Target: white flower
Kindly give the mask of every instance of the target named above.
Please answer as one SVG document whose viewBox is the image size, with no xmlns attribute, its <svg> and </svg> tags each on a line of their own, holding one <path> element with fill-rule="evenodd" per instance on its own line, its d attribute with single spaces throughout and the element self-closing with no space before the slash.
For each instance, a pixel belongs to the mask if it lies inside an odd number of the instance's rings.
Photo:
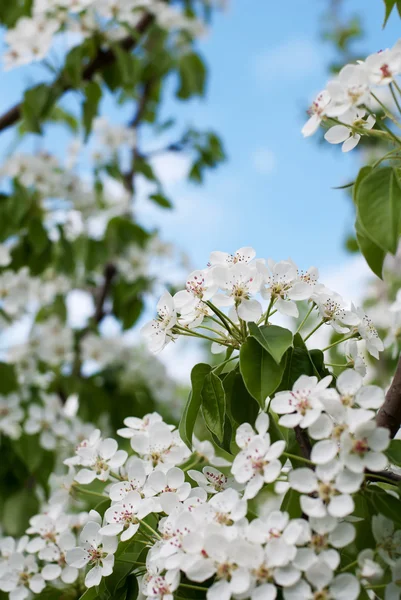
<svg viewBox="0 0 401 600">
<path fill-rule="evenodd" d="M 172 467 L 166 473 L 160 470 L 154 471 L 149 475 L 144 490 L 145 495 L 156 496 L 162 511 L 168 514 L 181 502 L 185 500 L 189 495 L 191 491 L 191 484 L 185 481 L 185 475 L 183 471 L 176 467 Z"/>
<path fill-rule="evenodd" d="M 234 481 L 213 467 L 207 466 L 202 469 L 202 472 L 190 469 L 188 472 L 189 477 L 195 481 L 198 485 L 208 493 L 215 494 L 233 486 Z"/>
<path fill-rule="evenodd" d="M 366 342 L 366 346 L 367 350 L 374 358 L 379 359 L 379 352 L 384 351 L 384 346 L 382 341 L 379 337 L 376 329 L 374 326 L 372 321 L 365 313 L 360 307 L 355 311 L 359 318 L 358 331 L 362 338 Z"/>
<path fill-rule="evenodd" d="M 173 600 L 174 596 L 174 591 L 178 588 L 180 581 L 180 572 L 177 568 L 173 570 L 169 570 L 163 575 L 153 575 L 149 577 L 145 577 L 142 587 L 142 593 L 151 600 Z"/>
<path fill-rule="evenodd" d="M 221 467 L 228 466 L 232 463 L 221 457 L 216 455 L 215 449 L 210 441 L 206 440 L 200 441 L 193 435 L 192 445 L 194 450 L 198 456 L 212 465 L 216 467 L 220 466 Z"/>
<path fill-rule="evenodd" d="M 372 516 L 372 532 L 377 544 L 377 549 L 378 553 L 385 563 L 392 566 L 401 558 L 401 530 L 398 529 L 394 532 L 394 524 L 391 520 L 380 514 Z"/>
<path fill-rule="evenodd" d="M 118 502 L 124 499 L 129 492 L 136 491 L 142 493 L 143 487 L 146 481 L 147 475 L 151 472 L 152 468 L 149 464 L 136 457 L 130 457 L 126 463 L 125 468 L 127 475 L 127 480 L 116 483 L 112 485 L 109 491 L 109 497 L 114 502 Z"/>
<path fill-rule="evenodd" d="M 40 445 L 47 450 L 55 450 L 59 438 L 66 438 L 69 432 L 69 426 L 61 412 L 61 407 L 57 398 L 53 396 L 47 396 L 43 406 L 36 404 L 30 404 L 28 408 L 28 417 L 25 422 L 24 431 L 30 435 L 40 433 Z"/>
<path fill-rule="evenodd" d="M 370 581 L 382 578 L 383 573 L 383 569 L 378 562 L 374 561 L 375 554 L 374 549 L 368 548 L 359 553 L 358 556 L 359 576 Z"/>
<path fill-rule="evenodd" d="M 308 578 L 315 590 L 314 593 L 310 587 L 304 580 L 300 580 L 294 587 L 284 589 L 284 600 L 312 600 L 317 597 L 324 598 L 329 598 L 333 600 L 357 600 L 360 590 L 360 585 L 358 579 L 354 576 L 348 573 L 343 573 L 338 575 L 333 578 L 333 573 L 331 569 L 323 563 L 313 568 L 308 574 Z"/>
<path fill-rule="evenodd" d="M 4 267 L 9 265 L 11 262 L 12 258 L 10 252 L 11 249 L 3 243 L 0 243 L 0 267 Z"/>
<path fill-rule="evenodd" d="M 321 399 L 331 391 L 327 389 L 331 382 L 332 377 L 328 376 L 319 381 L 315 376 L 309 377 L 302 374 L 294 384 L 292 391 L 283 391 L 276 394 L 271 403 L 272 410 L 278 414 L 285 415 L 279 419 L 279 424 L 285 427 L 293 428 L 298 425 L 303 428 L 310 427 L 318 418 L 324 408 Z"/>
<path fill-rule="evenodd" d="M 366 103 L 369 95 L 369 85 L 367 69 L 362 65 L 356 65 L 348 64 L 342 68 L 336 79 L 329 82 L 326 89 L 331 97 L 331 103 L 327 108 L 326 115 L 333 117 L 338 117 L 344 114 L 352 107 L 356 107 Z"/>
<path fill-rule="evenodd" d="M 79 573 L 77 568 L 67 565 L 66 560 L 66 553 L 74 547 L 76 546 L 75 536 L 69 531 L 60 535 L 57 540 L 57 543 L 50 543 L 43 549 L 39 551 L 39 558 L 49 563 L 42 570 L 42 576 L 47 581 L 53 581 L 59 577 L 63 583 L 69 584 L 75 582 L 78 577 Z"/>
<path fill-rule="evenodd" d="M 130 439 L 131 446 L 144 460 L 149 461 L 152 465 L 161 469 L 166 470 L 183 462 L 189 457 L 190 453 L 189 449 L 185 446 L 180 437 L 178 431 L 171 431 L 171 428 L 163 422 L 156 422 L 151 425 L 147 431 L 139 431 L 134 433 Z"/>
<path fill-rule="evenodd" d="M 322 286 L 321 288 L 317 288 L 312 297 L 317 306 L 321 316 L 325 322 L 330 323 L 334 330 L 338 333 L 348 333 L 351 326 L 358 326 L 360 319 L 355 311 L 346 309 L 342 297 L 338 294 Z"/>
<path fill-rule="evenodd" d="M 99 534 L 103 536 L 118 536 L 121 532 L 121 541 L 126 541 L 132 538 L 139 528 L 141 520 L 153 511 L 155 507 L 151 500 L 143 500 L 138 492 L 134 491 L 128 493 L 122 501 L 114 504 L 105 511 L 105 520 L 108 524 L 104 526 L 99 530 Z"/>
<path fill-rule="evenodd" d="M 147 342 L 150 351 L 154 353 L 160 352 L 171 340 L 173 335 L 171 331 L 177 322 L 177 318 L 173 299 L 169 293 L 165 292 L 159 301 L 157 305 L 158 318 L 153 320 L 142 327 L 141 331 Z"/>
<path fill-rule="evenodd" d="M 296 265 L 291 260 L 276 262 L 269 258 L 268 263 L 269 271 L 264 269 L 264 280 L 266 287 L 261 290 L 263 298 L 275 301 L 275 308 L 282 314 L 293 317 L 298 317 L 299 312 L 295 302 L 309 299 L 313 291 L 314 285 L 318 275 L 317 270 L 313 268 L 309 269 L 306 274 L 300 275 Z"/>
<path fill-rule="evenodd" d="M 209 261 L 209 266 L 231 266 L 235 264 L 240 263 L 247 264 L 252 261 L 256 254 L 255 250 L 251 247 L 242 247 L 233 254 L 231 254 L 219 251 L 215 251 L 211 253 Z"/>
<path fill-rule="evenodd" d="M 118 542 L 117 537 L 106 536 L 102 536 L 100 532 L 101 527 L 100 523 L 101 517 L 92 510 L 89 517 L 97 519 L 88 522 L 84 527 L 80 536 L 80 546 L 73 548 L 67 552 L 66 557 L 67 564 L 76 568 L 81 569 L 87 565 L 91 567 L 87 573 L 85 579 L 85 584 L 87 588 L 98 586 L 102 578 L 108 576 L 112 573 L 114 564 L 114 554 L 117 548 Z"/>
<path fill-rule="evenodd" d="M 302 133 L 304 137 L 312 136 L 317 130 L 325 115 L 327 107 L 329 104 L 331 99 L 329 94 L 327 90 L 323 90 L 318 94 L 316 98 L 313 102 L 308 111 L 310 117 L 309 119 L 302 129 Z"/>
<path fill-rule="evenodd" d="M 262 313 L 262 307 L 259 301 L 251 297 L 260 291 L 262 280 L 262 276 L 255 265 L 236 262 L 232 267 L 215 267 L 213 274 L 215 280 L 223 291 L 227 291 L 227 295 L 215 295 L 214 300 L 215 304 L 219 306 L 235 306 L 236 311 L 239 318 L 247 322 L 253 321 L 254 322 L 258 321 Z"/>
<path fill-rule="evenodd" d="M 347 360 L 352 367 L 363 377 L 366 375 L 367 370 L 366 363 L 363 356 L 362 349 L 362 345 L 365 349 L 365 342 L 351 339 L 346 342 L 345 351 L 346 356 Z"/>
<path fill-rule="evenodd" d="M 262 411 L 259 414 L 255 422 L 256 433 L 252 426 L 248 423 L 244 423 L 240 425 L 237 429 L 236 434 L 236 443 L 239 448 L 243 449 L 247 448 L 253 439 L 257 436 L 265 437 L 267 433 L 269 428 L 270 420 L 268 414 Z M 267 434 L 267 439 L 270 440 L 270 439 Z"/>
<path fill-rule="evenodd" d="M 279 459 L 285 448 L 285 442 L 280 440 L 270 444 L 270 437 L 268 433 L 263 436 L 255 436 L 246 448 L 238 453 L 234 460 L 232 467 L 232 473 L 237 481 L 242 484 L 246 483 L 244 498 L 254 498 L 265 483 L 270 483 L 276 480 L 280 473 L 281 469 L 281 463 Z"/>
<path fill-rule="evenodd" d="M 392 82 L 395 76 L 401 73 L 401 51 L 396 49 L 386 49 L 386 50 L 375 53 L 367 57 L 364 63 L 367 69 L 369 79 L 373 85 L 387 85 Z"/>
<path fill-rule="evenodd" d="M 45 580 L 39 572 L 39 568 L 35 558 L 31 555 L 26 557 L 17 552 L 12 555 L 8 562 L 8 569 L 0 578 L 0 590 L 10 593 L 10 600 L 22 600 L 30 596 L 29 590 L 36 594 L 40 594 L 46 586 Z"/>
<path fill-rule="evenodd" d="M 368 130 L 372 129 L 375 123 L 375 118 L 373 115 L 369 115 L 365 121 L 364 118 L 366 114 L 366 110 L 356 109 L 352 108 L 341 117 L 343 125 L 335 125 L 326 132 L 324 137 L 330 144 L 337 144 L 342 143 L 342 152 L 347 152 L 356 147 L 361 138 L 361 133 L 357 132 L 353 132 L 353 127 L 356 127 Z"/>
<path fill-rule="evenodd" d="M 388 463 L 387 459 L 383 451 L 387 449 L 390 443 L 390 433 L 388 429 L 383 427 L 377 427 L 375 421 L 371 420 L 356 427 L 354 432 L 344 431 L 340 439 L 340 458 L 347 468 L 356 473 L 363 473 L 364 469 L 368 469 L 374 471 L 379 471 L 385 469 Z"/>
<path fill-rule="evenodd" d="M 120 468 L 125 462 L 128 456 L 126 451 L 122 450 L 118 450 L 118 446 L 117 441 L 111 438 L 103 439 L 99 439 L 94 446 L 81 447 L 76 451 L 80 459 L 79 464 L 85 467 L 77 472 L 75 479 L 78 483 L 84 484 L 88 484 L 97 479 L 104 481 L 108 479 L 111 471 Z"/>
<path fill-rule="evenodd" d="M 373 385 L 363 386 L 363 377 L 353 369 L 347 369 L 341 373 L 337 379 L 336 386 L 341 396 L 339 397 L 344 406 L 351 406 L 358 405 L 364 409 L 377 409 L 381 407 L 384 401 L 384 392 L 380 387 Z"/>
<path fill-rule="evenodd" d="M 20 406 L 20 402 L 19 397 L 15 394 L 10 394 L 9 396 L 0 396 L 0 433 L 2 433 L 6 436 L 12 439 L 18 439 L 21 435 L 21 426 L 20 424 L 24 416 L 24 413 Z"/>
<path fill-rule="evenodd" d="M 358 475 L 346 469 L 343 469 L 340 464 L 333 461 L 323 466 L 319 465 L 315 472 L 307 468 L 296 469 L 289 472 L 289 483 L 292 488 L 304 494 L 314 494 L 314 497 L 302 495 L 300 499 L 301 508 L 304 513 L 311 517 L 322 518 L 328 515 L 338 518 L 342 518 L 352 513 L 354 509 L 354 503 L 351 494 L 359 490 L 364 478 L 362 472 Z"/>
</svg>

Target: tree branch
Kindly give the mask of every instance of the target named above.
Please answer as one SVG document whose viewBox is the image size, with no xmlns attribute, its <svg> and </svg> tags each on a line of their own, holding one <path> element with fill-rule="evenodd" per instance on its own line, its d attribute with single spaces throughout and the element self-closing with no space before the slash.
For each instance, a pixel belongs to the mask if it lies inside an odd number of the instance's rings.
<svg viewBox="0 0 401 600">
<path fill-rule="evenodd" d="M 399 429 L 401 422 L 401 356 L 399 359 L 394 377 L 386 396 L 384 403 L 378 412 L 376 418 L 377 425 L 379 426 L 388 428 L 390 431 L 391 438 L 394 438 Z"/>
<path fill-rule="evenodd" d="M 82 78 L 85 81 L 91 81 L 95 74 L 111 64 L 116 60 L 116 55 L 113 49 L 105 50 L 99 49 L 98 53 L 92 61 L 83 69 Z M 20 120 L 22 113 L 22 103 L 18 103 L 0 117 L 0 132 L 14 125 Z M 65 77 L 62 72 L 59 78 L 54 81 L 53 86 L 58 92 L 57 96 L 59 97 L 69 90 L 73 89 L 73 86 L 65 81 Z M 147 31 L 154 21 L 154 16 L 146 13 L 139 22 L 136 28 L 136 32 L 139 36 Z M 133 36 L 128 36 L 119 43 L 121 50 L 125 51 L 129 51 L 135 48 L 138 42 L 138 38 Z"/>
<path fill-rule="evenodd" d="M 99 324 L 102 319 L 104 315 L 104 304 L 107 297 L 110 291 L 112 282 L 117 272 L 117 269 L 114 264 L 109 263 L 105 266 L 104 273 L 104 281 L 101 287 L 98 291 L 95 313 L 94 318 L 96 323 Z"/>
<path fill-rule="evenodd" d="M 306 431 L 302 429 L 298 426 L 294 428 L 296 439 L 300 447 L 302 454 L 305 458 L 310 459 L 312 447 L 310 440 Z"/>
</svg>

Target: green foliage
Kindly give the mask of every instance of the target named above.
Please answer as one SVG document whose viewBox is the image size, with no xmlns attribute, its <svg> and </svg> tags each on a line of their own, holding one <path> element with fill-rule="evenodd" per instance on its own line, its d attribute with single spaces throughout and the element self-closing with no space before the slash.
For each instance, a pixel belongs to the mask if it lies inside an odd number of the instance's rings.
<svg viewBox="0 0 401 600">
<path fill-rule="evenodd" d="M 354 200 L 357 207 L 357 214 L 356 227 L 358 243 L 369 265 L 375 273 L 381 276 L 385 252 L 396 253 L 400 234 L 401 214 L 401 190 L 396 171 L 390 167 L 384 167 L 373 170 L 369 167 L 365 167 L 360 173 L 355 184 L 354 195 Z"/>
<path fill-rule="evenodd" d="M 249 393 L 245 385 L 238 366 L 224 377 L 223 384 L 226 397 L 226 404 L 227 414 L 234 428 L 238 427 L 241 424 L 247 422 L 253 425 L 259 412 L 259 405 Z"/>
<path fill-rule="evenodd" d="M 264 349 L 255 338 L 249 337 L 241 347 L 240 354 L 240 370 L 246 387 L 248 391 L 258 402 L 261 408 L 264 409 L 266 398 L 272 394 L 277 389 L 281 382 L 284 372 L 285 364 L 283 360 L 279 365 L 268 351 Z"/>
<path fill-rule="evenodd" d="M 401 465 L 401 440 L 395 439 L 396 440 L 391 440 L 390 445 L 386 451 L 385 453 L 391 464 L 393 464 L 400 467 Z"/>
<path fill-rule="evenodd" d="M 293 343 L 293 334 L 287 329 L 274 325 L 267 325 L 259 327 L 254 323 L 250 322 L 249 325 L 249 330 L 252 337 L 256 339 L 261 346 L 273 357 L 277 364 L 279 364 L 284 354 Z"/>
<path fill-rule="evenodd" d="M 181 437 L 188 447 L 192 449 L 192 437 L 196 421 L 202 402 L 202 390 L 205 378 L 211 371 L 210 365 L 200 363 L 194 367 L 191 372 L 191 391 L 179 424 L 179 432 Z"/>
<path fill-rule="evenodd" d="M 15 536 L 19 536 L 24 533 L 29 524 L 29 518 L 38 511 L 39 505 L 39 501 L 30 489 L 21 489 L 8 497 L 4 504 L 2 514 L 2 522 L 4 530 L 8 535 Z"/>
<path fill-rule="evenodd" d="M 180 59 L 178 64 L 179 82 L 179 87 L 177 91 L 177 97 L 181 99 L 187 99 L 195 95 L 202 96 L 205 90 L 206 76 L 206 68 L 201 58 L 198 54 L 191 52 L 183 55 Z"/>
<path fill-rule="evenodd" d="M 85 136 L 85 140 L 87 140 L 91 132 L 92 128 L 92 124 L 94 119 L 98 114 L 99 104 L 102 96 L 102 92 L 100 87 L 98 83 L 91 81 L 85 84 L 84 91 L 85 99 L 82 106 L 82 112 L 83 110 L 82 118 L 84 129 Z"/>
<path fill-rule="evenodd" d="M 223 440 L 224 432 L 225 417 L 226 409 L 226 402 L 223 384 L 220 378 L 212 372 L 211 372 L 205 376 L 201 394 L 202 400 L 202 412 L 206 425 L 212 434 L 214 434 L 219 441 Z"/>
<path fill-rule="evenodd" d="M 396 7 L 401 18 L 401 0 L 383 0 L 385 5 L 385 15 L 383 25 L 384 28 L 394 8 L 395 7 Z"/>
<path fill-rule="evenodd" d="M 24 130 L 27 132 L 38 133 L 42 133 L 42 123 L 52 112 L 56 101 L 59 95 L 59 91 L 57 87 L 51 86 L 44 84 L 40 84 L 27 90 L 24 96 L 24 100 L 21 107 L 22 113 Z"/>
</svg>

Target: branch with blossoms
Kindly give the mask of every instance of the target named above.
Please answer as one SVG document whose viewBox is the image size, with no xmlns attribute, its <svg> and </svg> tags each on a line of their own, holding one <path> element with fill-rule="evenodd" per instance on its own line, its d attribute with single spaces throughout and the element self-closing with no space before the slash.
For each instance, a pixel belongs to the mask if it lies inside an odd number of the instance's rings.
<svg viewBox="0 0 401 600">
<path fill-rule="evenodd" d="M 190 590 L 209 600 L 240 597 L 251 600 L 283 598 L 287 600 L 315 598 L 356 600 L 366 594 L 381 598 L 398 598 L 400 590 L 401 543 L 399 509 L 401 441 L 390 439 L 390 431 L 375 421 L 385 399 L 382 388 L 364 383 L 360 363 L 347 361 L 338 377 L 332 376 L 325 361 L 328 350 L 310 347 L 315 335 L 325 324 L 341 335 L 335 346 L 362 338 L 368 351 L 377 357 L 382 345 L 370 320 L 352 305 L 348 308 L 339 296 L 320 283 L 316 267 L 300 272 L 293 262 L 257 259 L 252 248 L 243 248 L 232 254 L 212 252 L 208 266 L 189 275 L 186 288 L 171 297 L 166 291 L 158 305 L 158 317 L 142 329 L 153 351 L 159 351 L 182 335 L 210 339 L 215 350 L 228 350 L 220 365 L 196 364 L 191 375 L 192 389 L 178 429 L 165 423 L 159 414 L 124 418 L 124 427 L 116 431 L 122 442 L 102 437 L 99 428 L 78 444 L 73 455 L 63 460 L 69 474 L 51 478 L 52 491 L 41 512 L 32 518 L 22 540 L 7 538 L 0 543 L 5 558 L 0 576 L 0 589 L 16 596 L 71 589 L 73 583 L 81 598 L 113 598 L 117 592 L 127 594 L 133 587 L 150 600 L 186 597 Z M 202 421 L 220 450 L 218 456 L 209 440 L 201 442 L 193 435 L 197 421 Z M 285 328 L 274 323 L 277 314 L 293 319 L 291 328 Z M 297 429 L 308 442 L 308 459 L 304 455 L 300 440 Z"/>
</svg>

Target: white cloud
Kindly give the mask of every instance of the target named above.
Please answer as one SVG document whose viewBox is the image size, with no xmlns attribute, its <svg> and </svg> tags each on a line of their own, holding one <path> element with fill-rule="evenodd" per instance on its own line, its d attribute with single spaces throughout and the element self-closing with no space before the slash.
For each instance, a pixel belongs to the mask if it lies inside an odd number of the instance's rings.
<svg viewBox="0 0 401 600">
<path fill-rule="evenodd" d="M 276 158 L 274 152 L 267 148 L 259 148 L 252 153 L 251 158 L 252 165 L 255 171 L 260 174 L 265 175 L 270 174 L 275 171 L 276 165 Z"/>
<path fill-rule="evenodd" d="M 265 83 L 273 80 L 293 78 L 302 78 L 307 74 L 312 72 L 322 64 L 319 58 L 319 51 L 315 44 L 309 40 L 303 39 L 286 41 L 272 50 L 267 50 L 254 57 L 251 67 L 253 75 L 260 81 Z"/>
<path fill-rule="evenodd" d="M 190 162 L 189 157 L 181 154 L 169 152 L 155 157 L 151 160 L 151 164 L 158 178 L 166 185 L 173 185 L 181 182 L 186 179 L 189 170 Z"/>
</svg>

